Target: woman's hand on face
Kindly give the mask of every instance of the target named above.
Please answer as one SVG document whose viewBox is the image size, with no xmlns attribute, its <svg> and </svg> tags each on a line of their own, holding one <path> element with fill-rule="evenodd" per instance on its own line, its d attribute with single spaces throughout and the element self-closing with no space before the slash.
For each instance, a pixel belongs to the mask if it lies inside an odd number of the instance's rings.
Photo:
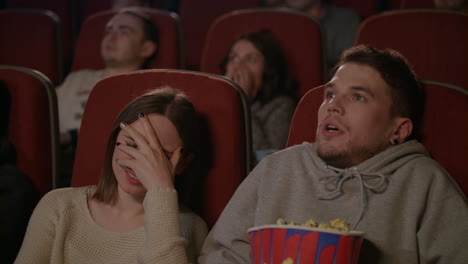
<svg viewBox="0 0 468 264">
<path fill-rule="evenodd" d="M 229 78 L 238 84 L 242 89 L 246 95 L 249 101 L 252 101 L 256 95 L 255 92 L 255 86 L 254 79 L 252 75 L 249 71 L 241 69 L 238 69 L 238 70 L 230 72 L 228 71 L 226 75 Z"/>
<path fill-rule="evenodd" d="M 118 160 L 119 165 L 125 166 L 131 168 L 138 179 L 147 190 L 155 188 L 174 187 L 173 182 L 176 167 L 181 156 L 182 147 L 181 146 L 177 148 L 169 159 L 161 145 L 157 133 L 149 121 L 148 117 L 143 114 L 140 114 L 139 119 L 142 123 L 144 128 L 144 135 L 141 134 L 131 126 L 125 124 L 121 124 L 121 128 L 135 141 L 136 147 L 129 146 L 125 144 L 121 144 L 116 147 L 129 155 L 133 159 L 122 159 Z"/>
</svg>

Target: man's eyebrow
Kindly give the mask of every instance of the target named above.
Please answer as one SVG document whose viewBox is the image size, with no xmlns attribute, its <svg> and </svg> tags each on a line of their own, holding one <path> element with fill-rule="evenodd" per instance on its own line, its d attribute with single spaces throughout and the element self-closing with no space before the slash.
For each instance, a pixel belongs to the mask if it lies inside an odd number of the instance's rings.
<svg viewBox="0 0 468 264">
<path fill-rule="evenodd" d="M 134 31 L 134 28 L 128 25 L 119 25 L 118 28 L 119 30 L 126 29 L 132 31 Z"/>
<path fill-rule="evenodd" d="M 335 87 L 335 84 L 334 84 L 330 82 L 329 82 L 325 84 L 324 88 L 331 88 Z"/>
<path fill-rule="evenodd" d="M 351 89 L 357 91 L 361 91 L 365 93 L 366 93 L 372 97 L 376 97 L 375 96 L 374 92 L 370 89 L 366 87 L 360 86 L 352 86 Z"/>
<path fill-rule="evenodd" d="M 128 25 L 118 25 L 112 24 L 108 24 L 105 26 L 105 30 L 109 30 L 113 28 L 118 28 L 116 29 L 122 30 L 127 29 L 131 31 L 134 31 L 134 28 Z"/>
</svg>

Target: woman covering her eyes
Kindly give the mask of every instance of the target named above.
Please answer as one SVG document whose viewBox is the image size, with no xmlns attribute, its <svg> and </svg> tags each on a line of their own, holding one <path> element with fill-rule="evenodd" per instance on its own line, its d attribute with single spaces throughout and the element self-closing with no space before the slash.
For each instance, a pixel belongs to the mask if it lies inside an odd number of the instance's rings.
<svg viewBox="0 0 468 264">
<path fill-rule="evenodd" d="M 126 106 L 115 120 L 108 143 L 102 174 L 97 186 L 58 189 L 50 192 L 40 201 L 31 218 L 25 238 L 15 263 L 195 263 L 207 233 L 207 226 L 201 218 L 182 205 L 184 181 L 189 179 L 190 165 L 198 149 L 198 142 L 195 110 L 189 99 L 179 91 L 167 87 L 154 90 L 137 98 Z"/>
<path fill-rule="evenodd" d="M 263 152 L 270 153 L 275 150 L 283 149 L 285 147 L 289 131 L 289 127 L 295 109 L 296 99 L 295 87 L 294 83 L 288 76 L 286 60 L 279 43 L 271 31 L 265 30 L 257 32 L 248 33 L 239 37 L 232 45 L 220 65 L 223 74 L 238 84 L 246 95 L 250 103 L 251 109 L 253 149 L 259 158 Z"/>
</svg>

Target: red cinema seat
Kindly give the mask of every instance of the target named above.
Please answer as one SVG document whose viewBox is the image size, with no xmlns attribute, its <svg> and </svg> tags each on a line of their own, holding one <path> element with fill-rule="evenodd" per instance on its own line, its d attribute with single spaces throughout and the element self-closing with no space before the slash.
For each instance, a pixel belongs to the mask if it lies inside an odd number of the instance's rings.
<svg viewBox="0 0 468 264">
<path fill-rule="evenodd" d="M 83 1 L 82 6 L 83 11 L 84 9 L 84 17 L 90 16 L 91 15 L 95 13 L 111 9 L 113 8 L 113 2 L 115 2 L 115 0 L 101 0 L 97 1 Z M 165 0 L 147 0 L 145 1 L 139 1 L 141 2 L 145 2 L 148 4 L 144 6 L 146 7 L 161 9 L 165 9 L 164 6 Z"/>
<path fill-rule="evenodd" d="M 49 10 L 58 16 L 60 23 L 60 37 L 63 47 L 63 60 L 67 68 L 70 63 L 76 38 L 76 34 L 81 21 L 79 21 L 80 13 L 78 5 L 81 1 L 71 0 L 5 0 L 5 7 L 8 9 L 15 9 L 19 8 L 36 9 Z M 50 77 L 52 81 L 56 84 L 53 78 Z M 29 40 L 27 42 L 30 46 L 31 44 Z"/>
<path fill-rule="evenodd" d="M 36 188 L 42 195 L 56 187 L 56 182 L 58 170 L 58 153 L 59 139 L 56 95 L 54 87 L 47 77 L 40 73 L 31 69 L 13 66 L 0 65 L 0 82 L 4 83 L 8 89 L 11 96 L 11 100 L 10 117 L 8 127 L 8 139 L 15 147 L 17 154 L 17 165 L 19 169 L 29 177 Z"/>
<path fill-rule="evenodd" d="M 468 167 L 465 165 L 468 160 L 468 122 L 468 89 L 445 83 L 428 80 L 421 81 L 426 88 L 426 107 L 422 127 L 422 141 L 435 160 L 439 162 L 459 184 L 466 195 L 468 195 Z"/>
<path fill-rule="evenodd" d="M 29 68 L 39 71 L 47 76 L 55 85 L 61 82 L 63 75 L 62 43 L 60 29 L 60 21 L 57 15 L 48 10 L 18 9 L 6 9 L 0 11 L 0 34 L 1 38 L 0 45 L 0 64 L 11 65 Z"/>
<path fill-rule="evenodd" d="M 324 85 L 314 88 L 309 91 L 302 97 L 297 106 L 292 120 L 289 134 L 287 143 L 287 147 L 288 147 L 306 142 L 314 142 L 315 140 L 318 117 L 318 110 L 323 101 L 323 95 Z"/>
<path fill-rule="evenodd" d="M 200 67 L 201 59 L 207 32 L 212 22 L 218 17 L 226 13 L 236 10 L 250 8 L 256 8 L 261 6 L 260 0 L 242 0 L 230 1 L 208 0 L 180 0 L 179 7 L 179 12 L 184 29 L 186 47 L 187 65 L 189 70 L 198 70 Z"/>
<path fill-rule="evenodd" d="M 100 81 L 94 88 L 91 93 L 85 109 L 79 137 L 72 181 L 72 186 L 83 186 L 97 184 L 103 163 L 108 136 L 115 118 L 122 108 L 134 98 L 142 94 L 149 89 L 167 85 L 185 92 L 191 99 L 202 120 L 202 147 L 199 161 L 202 167 L 200 177 L 197 181 L 198 195 L 192 200 L 201 201 L 196 207 L 200 208 L 199 212 L 209 225 L 213 225 L 238 186 L 251 169 L 250 126 L 249 111 L 246 100 L 236 84 L 222 77 L 204 73 L 176 70 L 146 70 L 127 74 L 117 75 Z M 113 100 L 108 100 L 111 93 Z"/>
<path fill-rule="evenodd" d="M 468 78 L 466 78 L 466 72 L 468 68 L 468 14 L 456 12 L 431 10 L 400 10 L 387 12 L 370 17 L 361 24 L 355 44 L 370 44 L 380 49 L 387 48 L 395 49 L 405 56 L 420 79 L 429 79 L 453 84 L 468 88 Z"/>
<path fill-rule="evenodd" d="M 422 141 L 435 160 L 441 164 L 458 183 L 462 188 L 465 194 L 468 194 L 468 169 L 466 165 L 468 158 L 468 121 L 468 90 L 457 86 L 439 82 L 426 80 L 422 82 L 426 90 L 426 107 L 421 129 L 422 135 Z M 317 112 L 323 100 L 323 91 L 324 85 L 311 90 L 302 98 L 297 107 L 292 121 L 287 146 L 291 146 L 305 142 L 314 142 L 317 125 Z"/>
<path fill-rule="evenodd" d="M 143 8 L 144 12 L 150 17 L 157 28 L 159 32 L 159 39 L 157 55 L 150 63 L 149 68 L 178 69 L 184 67 L 184 59 L 181 53 L 182 50 L 181 27 L 177 14 L 149 8 Z M 72 67 L 72 71 L 76 71 L 82 69 L 102 69 L 104 66 L 100 53 L 100 45 L 107 22 L 118 12 L 114 10 L 107 10 L 95 14 L 87 18 L 82 25 L 76 48 Z"/>
<path fill-rule="evenodd" d="M 289 73 L 298 83 L 299 87 L 298 91 L 300 96 L 304 95 L 309 89 L 322 84 L 324 77 L 324 59 L 322 56 L 322 38 L 319 24 L 312 17 L 299 12 L 289 10 L 267 9 L 247 9 L 232 12 L 224 15 L 215 20 L 211 26 L 207 36 L 201 64 L 201 71 L 216 74 L 222 74 L 219 65 L 232 44 L 237 38 L 243 34 L 264 29 L 270 29 L 279 41 L 287 60 Z"/>
</svg>

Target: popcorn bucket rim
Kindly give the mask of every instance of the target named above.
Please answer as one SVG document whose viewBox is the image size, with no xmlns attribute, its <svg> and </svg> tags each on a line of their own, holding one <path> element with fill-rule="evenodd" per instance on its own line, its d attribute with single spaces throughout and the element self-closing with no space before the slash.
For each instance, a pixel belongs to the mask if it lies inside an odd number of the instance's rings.
<svg viewBox="0 0 468 264">
<path fill-rule="evenodd" d="M 363 237 L 365 234 L 365 232 L 352 230 L 353 231 L 343 231 L 328 229 L 319 228 L 303 226 L 283 225 L 271 224 L 270 225 L 266 225 L 256 226 L 248 229 L 247 232 L 248 233 L 255 231 L 258 231 L 264 229 L 292 229 L 317 232 L 333 234 L 345 236 L 359 236 Z"/>
</svg>

